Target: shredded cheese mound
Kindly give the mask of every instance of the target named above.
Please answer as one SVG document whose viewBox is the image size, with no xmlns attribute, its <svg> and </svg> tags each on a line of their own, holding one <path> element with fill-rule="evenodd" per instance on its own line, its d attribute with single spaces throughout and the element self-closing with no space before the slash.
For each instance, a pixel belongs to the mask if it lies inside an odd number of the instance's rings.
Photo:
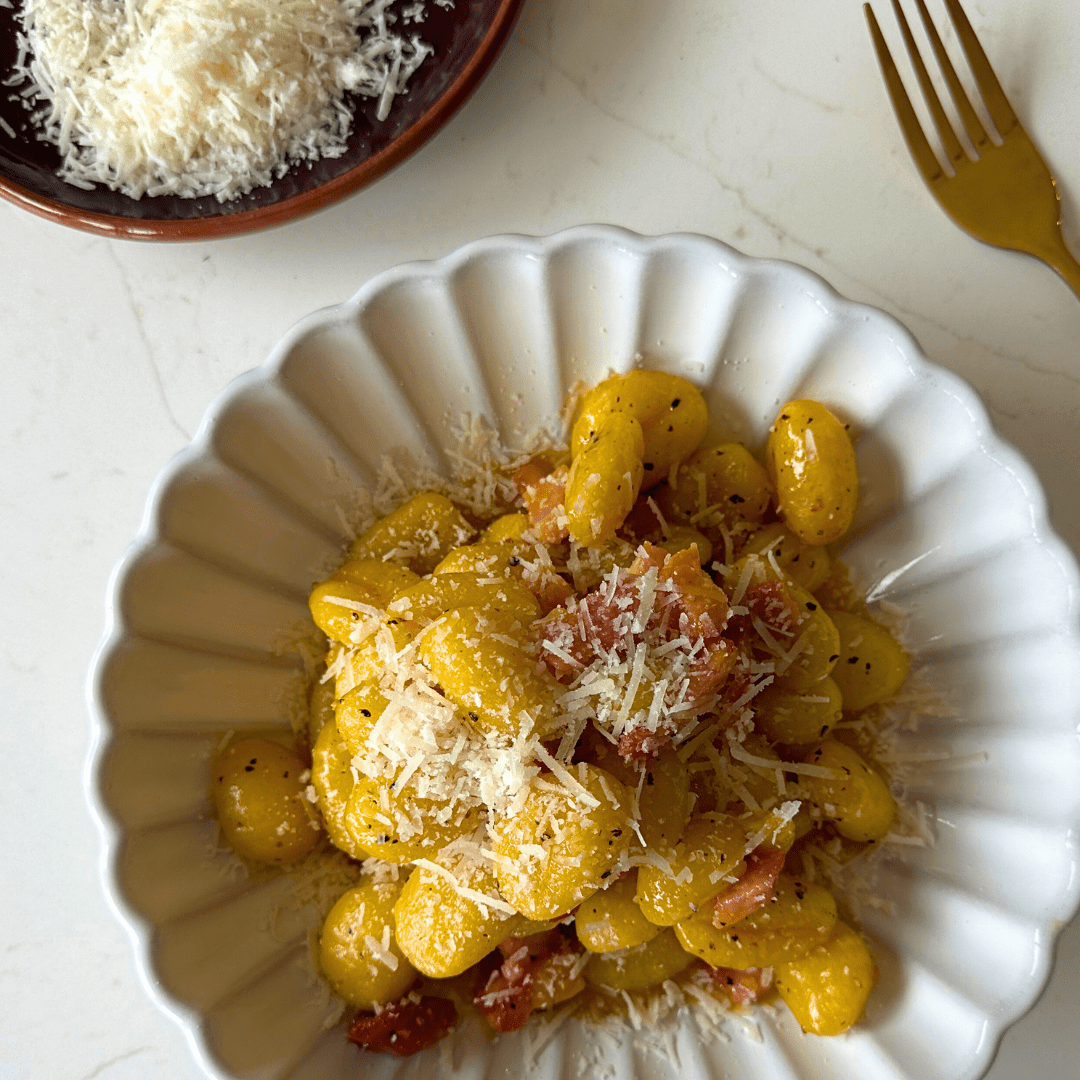
<svg viewBox="0 0 1080 1080">
<path fill-rule="evenodd" d="M 377 119 L 385 120 L 394 97 L 434 49 L 414 34 L 407 38 L 395 33 L 391 0 L 25 0 L 15 73 L 27 84 L 23 92 L 46 139 L 57 146 L 62 158 L 59 177 L 84 190 L 102 184 L 138 200 L 145 195 L 214 196 L 222 203 L 274 181 L 296 163 L 342 156 L 353 123 L 346 92 L 378 98 Z"/>
<path fill-rule="evenodd" d="M 466 812 L 483 807 L 498 814 L 518 811 L 527 793 L 526 784 L 541 771 L 532 761 L 543 752 L 525 713 L 517 736 L 483 729 L 472 723 L 435 688 L 433 676 L 418 659 L 413 643 L 398 652 L 389 629 L 384 627 L 374 636 L 382 667 L 380 689 L 389 702 L 370 732 L 365 752 L 352 758 L 353 768 L 367 776 L 392 778 L 398 792 L 408 789 L 414 798 L 434 803 L 425 812 L 426 818 L 443 824 L 460 821 Z M 403 839 L 423 833 L 425 817 L 399 817 L 395 822 Z"/>
</svg>

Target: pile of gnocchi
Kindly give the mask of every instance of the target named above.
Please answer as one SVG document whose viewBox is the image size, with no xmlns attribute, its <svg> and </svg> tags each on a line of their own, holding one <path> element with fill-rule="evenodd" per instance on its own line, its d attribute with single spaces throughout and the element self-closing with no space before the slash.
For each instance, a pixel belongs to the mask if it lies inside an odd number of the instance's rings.
<svg viewBox="0 0 1080 1080">
<path fill-rule="evenodd" d="M 570 1004 L 586 1018 L 644 1009 L 652 994 L 743 1007 L 780 997 L 807 1033 L 840 1034 L 859 1020 L 876 978 L 875 962 L 859 932 L 840 917 L 818 856 L 845 863 L 884 839 L 896 825 L 897 805 L 876 757 L 883 706 L 903 687 L 910 660 L 887 628 L 872 618 L 835 555 L 851 525 L 859 489 L 855 453 L 846 425 L 817 401 L 791 401 L 776 416 L 761 461 L 740 443 L 709 440 L 707 402 L 692 383 L 661 371 L 633 369 L 581 394 L 567 448 L 543 451 L 494 468 L 482 500 L 423 490 L 371 525 L 354 542 L 343 565 L 311 591 L 309 609 L 328 646 L 310 693 L 306 739 L 233 738 L 215 760 L 212 783 L 221 830 L 240 857 L 286 867 L 334 847 L 354 861 L 354 881 L 326 914 L 317 946 L 321 974 L 350 1009 L 349 1039 L 367 1050 L 404 1056 L 430 1047 L 470 1015 L 494 1032 L 512 1032 L 536 1012 Z"/>
</svg>

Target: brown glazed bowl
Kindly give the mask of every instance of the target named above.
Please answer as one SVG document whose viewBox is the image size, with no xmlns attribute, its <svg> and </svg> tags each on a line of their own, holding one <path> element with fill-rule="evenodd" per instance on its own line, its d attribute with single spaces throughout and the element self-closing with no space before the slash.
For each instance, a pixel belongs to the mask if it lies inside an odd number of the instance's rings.
<svg viewBox="0 0 1080 1080">
<path fill-rule="evenodd" d="M 17 134 L 14 139 L 0 126 L 0 197 L 54 222 L 108 237 L 153 241 L 214 240 L 280 225 L 329 206 L 381 177 L 426 142 L 448 121 L 485 76 L 511 30 L 524 0 L 457 0 L 450 10 L 432 3 L 417 31 L 437 51 L 412 75 L 407 93 L 396 97 L 387 120 L 375 121 L 376 99 L 352 96 L 354 124 L 343 156 L 294 167 L 268 187 L 261 187 L 224 205 L 211 196 L 195 199 L 163 196 L 134 199 L 100 185 L 90 192 L 65 183 L 55 174 L 61 160 L 55 146 L 39 140 L 26 110 L 10 91 L 0 95 L 0 115 Z M 15 9 L 0 7 L 0 78 L 9 74 L 15 61 L 18 1 Z"/>
</svg>

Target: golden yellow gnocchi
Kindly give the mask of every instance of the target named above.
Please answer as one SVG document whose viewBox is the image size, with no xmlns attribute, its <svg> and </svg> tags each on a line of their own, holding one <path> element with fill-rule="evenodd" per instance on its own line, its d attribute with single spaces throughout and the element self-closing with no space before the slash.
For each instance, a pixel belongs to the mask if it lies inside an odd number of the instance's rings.
<svg viewBox="0 0 1080 1080">
<path fill-rule="evenodd" d="M 553 734 L 558 728 L 558 684 L 548 671 L 523 649 L 497 611 L 493 613 L 479 607 L 467 607 L 454 610 L 426 631 L 419 645 L 419 655 L 437 680 L 447 698 L 462 709 L 475 724 L 513 736 L 523 731 L 538 733 L 543 737 Z"/>
<path fill-rule="evenodd" d="M 472 538 L 477 532 L 455 505 L 445 496 L 435 492 L 424 492 L 412 497 L 395 510 L 375 523 L 359 536 L 349 549 L 350 559 L 373 559 L 400 564 L 418 574 L 428 574 L 453 549 Z"/>
<path fill-rule="evenodd" d="M 351 1011 L 350 1038 L 360 1046 L 403 1053 L 431 1044 L 452 1027 L 463 997 L 493 1032 L 513 1031 L 537 1010 L 664 999 L 712 993 L 746 1006 L 777 990 L 806 1032 L 835 1035 L 859 1020 L 877 973 L 860 934 L 840 921 L 828 875 L 903 826 L 887 777 L 875 758 L 881 716 L 906 682 L 910 662 L 899 641 L 871 615 L 837 555 L 856 508 L 858 477 L 852 441 L 842 423 L 818 402 L 785 404 L 762 448 L 709 436 L 706 400 L 692 382 L 663 372 L 634 369 L 583 392 L 566 447 L 545 446 L 528 455 L 501 454 L 439 490 L 419 491 L 361 530 L 341 566 L 310 590 L 312 678 L 292 749 L 284 737 L 233 740 L 214 762 L 214 798 L 222 833 L 245 859 L 283 866 L 327 858 L 342 895 L 329 898 L 317 946 L 322 974 Z"/>
<path fill-rule="evenodd" d="M 312 750 L 311 781 L 328 836 L 334 845 L 355 859 L 364 860 L 369 854 L 361 838 L 353 833 L 351 820 L 347 814 L 348 802 L 354 786 L 354 776 L 351 765 L 352 755 L 337 729 L 336 721 L 330 721 L 323 727 Z"/>
<path fill-rule="evenodd" d="M 591 953 L 608 953 L 637 946 L 651 940 L 660 932 L 660 928 L 645 917 L 636 899 L 637 871 L 630 871 L 617 879 L 614 883 L 583 902 L 575 914 L 575 927 L 578 939 Z"/>
<path fill-rule="evenodd" d="M 737 443 L 723 443 L 700 449 L 688 457 L 670 482 L 657 489 L 656 500 L 663 513 L 672 521 L 708 520 L 712 516 L 731 527 L 741 523 L 752 527 L 762 521 L 767 511 L 772 493 L 772 487 L 765 469 L 746 448 Z"/>
<path fill-rule="evenodd" d="M 479 814 L 461 810 L 445 821 L 438 820 L 439 804 L 433 799 L 415 794 L 400 775 L 389 781 L 382 777 L 373 778 L 358 772 L 346 805 L 345 817 L 349 834 L 365 853 L 393 864 L 411 863 L 420 858 L 430 858 L 453 840 L 470 832 L 479 824 Z"/>
<path fill-rule="evenodd" d="M 518 912 L 535 921 L 563 916 L 602 888 L 632 840 L 631 795 L 616 778 L 593 766 L 583 764 L 574 768 L 569 787 L 538 778 L 530 782 L 528 795 L 519 814 L 494 823 L 494 851 L 498 858 L 496 869 L 500 892 Z"/>
<path fill-rule="evenodd" d="M 577 544 L 597 546 L 611 539 L 632 508 L 640 490 L 643 476 L 644 441 L 641 426 L 635 417 L 625 412 L 614 411 L 600 415 L 573 460 L 566 483 L 565 510 L 569 535 Z"/>
<path fill-rule="evenodd" d="M 850 527 L 858 497 L 858 475 L 854 449 L 846 429 L 826 407 L 815 401 L 800 400 L 785 404 L 771 429 L 767 449 L 767 459 L 775 481 L 779 511 L 788 527 L 804 544 L 822 546 L 837 541 Z"/>
<path fill-rule="evenodd" d="M 814 593 L 827 580 L 831 566 L 831 560 L 825 547 L 806 544 L 802 541 L 781 522 L 774 522 L 764 526 L 751 536 L 743 549 L 744 555 L 759 555 L 766 559 L 779 570 L 782 575 L 809 593 Z"/>
<path fill-rule="evenodd" d="M 767 903 L 733 927 L 717 928 L 709 912 L 697 913 L 679 922 L 676 927 L 676 933 L 683 947 L 712 966 L 744 970 L 770 967 L 800 957 L 828 937 L 836 924 L 837 914 L 836 902 L 830 893 L 819 885 L 781 874 L 777 881 L 775 893 Z"/>
<path fill-rule="evenodd" d="M 648 478 L 643 482 L 647 488 L 665 478 L 674 466 L 694 452 L 705 435 L 708 422 L 707 406 L 699 390 L 685 379 L 656 370 L 636 369 L 624 375 L 611 377 L 583 395 L 571 435 L 571 453 L 575 459 L 583 452 L 606 418 L 619 414 L 632 418 L 640 425 L 643 439 L 642 467 Z"/>
<path fill-rule="evenodd" d="M 490 865 L 468 859 L 460 853 L 445 850 L 432 860 L 433 866 L 421 865 L 412 871 L 394 905 L 394 914 L 398 944 L 411 963 L 424 974 L 434 978 L 450 978 L 460 974 L 481 960 L 510 937 L 521 934 L 525 922 L 519 914 L 505 910 L 509 906 L 498 895 L 496 879 Z"/>
<path fill-rule="evenodd" d="M 494 543 L 505 543 L 522 541 L 529 527 L 528 515 L 523 513 L 513 513 L 502 515 L 494 519 L 483 531 L 482 540 Z"/>
<path fill-rule="evenodd" d="M 365 882 L 344 893 L 330 910 L 323 924 L 319 944 L 319 959 L 322 972 L 336 993 L 349 1004 L 362 1008 L 382 1005 L 400 998 L 417 979 L 417 971 L 402 952 L 395 934 L 394 904 L 405 883 L 403 878 L 397 882 Z"/>
<path fill-rule="evenodd" d="M 464 608 L 474 608 L 488 615 L 500 615 L 526 629 L 541 615 L 539 603 L 533 593 L 520 582 L 476 570 L 465 572 L 445 572 L 425 579 L 399 593 L 388 606 L 384 621 L 389 625 L 401 627 L 403 639 L 409 640 L 432 622 L 449 613 Z"/>
<path fill-rule="evenodd" d="M 839 687 L 831 677 L 825 677 L 803 689 L 793 689 L 784 682 L 778 682 L 766 688 L 755 700 L 755 729 L 773 742 L 784 744 L 800 744 L 819 741 L 840 721 L 843 701 Z"/>
<path fill-rule="evenodd" d="M 658 986 L 687 969 L 693 963 L 693 957 L 684 949 L 670 928 L 664 928 L 646 942 L 616 951 L 593 956 L 585 969 L 585 978 L 590 984 L 619 991 L 638 991 Z"/>
<path fill-rule="evenodd" d="M 886 628 L 868 618 L 845 612 L 832 611 L 829 616 L 838 633 L 839 655 L 834 671 L 834 678 L 843 697 L 845 709 L 856 711 L 878 704 L 896 695 L 904 684 L 910 667 L 910 659 Z"/>
<path fill-rule="evenodd" d="M 829 772 L 831 776 L 805 776 L 804 783 L 810 797 L 824 816 L 832 821 L 841 836 L 857 841 L 880 841 L 891 829 L 896 817 L 896 803 L 882 776 L 855 750 L 835 740 L 825 740 L 807 755 L 806 762 Z"/>
<path fill-rule="evenodd" d="M 779 965 L 775 973 L 778 992 L 806 1033 L 825 1036 L 842 1034 L 860 1019 L 877 977 L 876 965 L 862 938 L 843 922 L 837 922 L 832 935 L 797 959 Z"/>
<path fill-rule="evenodd" d="M 645 918 L 659 926 L 671 926 L 688 917 L 739 877 L 744 868 L 743 855 L 746 835 L 736 821 L 723 814 L 709 813 L 692 817 L 675 847 L 659 853 L 666 865 L 645 864 L 639 871 L 637 901 Z"/>
<path fill-rule="evenodd" d="M 227 840 L 237 852 L 254 861 L 280 865 L 296 862 L 311 852 L 322 835 L 320 825 L 303 797 L 306 784 L 307 765 L 297 753 L 275 741 L 264 738 L 246 738 L 232 742 L 217 758 L 213 766 L 213 791 L 219 824 Z"/>
</svg>

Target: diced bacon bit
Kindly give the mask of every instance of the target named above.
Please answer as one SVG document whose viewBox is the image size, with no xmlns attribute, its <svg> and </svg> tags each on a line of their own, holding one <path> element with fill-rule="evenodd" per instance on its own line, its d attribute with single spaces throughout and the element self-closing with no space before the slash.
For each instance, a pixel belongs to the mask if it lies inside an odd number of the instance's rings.
<svg viewBox="0 0 1080 1080">
<path fill-rule="evenodd" d="M 567 934 L 561 926 L 550 931 L 524 938 L 512 938 L 500 945 L 499 950 L 505 958 L 501 966 L 492 971 L 482 991 L 476 995 L 474 1002 L 480 1013 L 495 1030 L 501 1033 L 517 1030 L 526 1022 L 533 1008 L 533 987 L 534 977 L 543 964 L 555 955 L 581 951 L 572 930 Z"/>
<path fill-rule="evenodd" d="M 702 570 L 692 550 L 669 555 L 661 546 L 643 543 L 631 568 L 614 571 L 577 603 L 555 610 L 540 623 L 541 657 L 554 676 L 564 684 L 573 683 L 598 662 L 619 664 L 633 655 L 633 676 L 623 690 L 622 708 L 616 717 L 615 730 L 620 739 L 619 752 L 627 762 L 654 756 L 703 710 L 710 707 L 739 660 L 738 648 L 722 636 L 729 610 L 725 595 Z M 626 726 L 648 653 L 642 646 L 655 650 L 655 657 L 680 649 L 684 655 L 677 698 L 678 719 L 662 716 L 663 692 L 654 701 L 649 715 Z"/>
<path fill-rule="evenodd" d="M 348 1039 L 363 1049 L 378 1053 L 386 1053 L 399 1057 L 410 1056 L 434 1045 L 447 1035 L 457 1022 L 458 1014 L 453 1002 L 445 998 L 431 996 L 415 997 L 411 995 L 386 1006 L 376 1015 L 360 1014 L 353 1020 L 348 1033 Z"/>
<path fill-rule="evenodd" d="M 740 655 L 736 646 L 723 638 L 715 647 L 711 649 L 692 665 L 688 673 L 687 700 L 691 702 L 700 702 L 709 700 L 721 687 L 726 685 L 733 672 Z"/>
<path fill-rule="evenodd" d="M 674 595 L 674 610 L 669 624 L 674 631 L 696 641 L 700 638 L 710 649 L 719 643 L 728 618 L 729 607 L 726 595 L 701 568 L 696 549 L 691 547 L 670 556 L 663 548 L 647 542 L 642 545 L 641 552 L 630 569 L 631 573 L 643 574 L 652 566 L 658 567 L 660 582 L 670 582 Z"/>
<path fill-rule="evenodd" d="M 497 947 L 499 953 L 507 963 L 513 958 L 529 954 L 529 945 L 535 943 L 536 951 L 541 951 L 542 943 L 551 931 L 544 931 L 539 934 L 523 937 L 511 937 L 507 939 Z"/>
<path fill-rule="evenodd" d="M 463 1000 L 474 1001 L 482 992 L 493 972 L 498 971 L 502 958 L 497 950 L 493 951 L 470 967 L 461 975 L 455 979 L 456 989 Z"/>
<path fill-rule="evenodd" d="M 724 685 L 720 701 L 717 708 L 720 711 L 731 709 L 738 713 L 741 705 L 752 697 L 751 691 L 755 686 L 755 679 L 752 671 L 740 668 L 732 673 L 732 674 Z"/>
<path fill-rule="evenodd" d="M 526 569 L 523 577 L 524 583 L 536 598 L 544 615 L 556 609 L 574 595 L 574 589 L 568 582 L 552 569 L 540 566 L 536 570 Z"/>
<path fill-rule="evenodd" d="M 630 568 L 631 573 L 640 576 L 644 575 L 649 569 L 662 569 L 667 561 L 672 558 L 662 546 L 645 541 L 638 549 L 635 559 Z"/>
<path fill-rule="evenodd" d="M 531 530 L 540 541 L 549 544 L 559 543 L 568 536 L 565 518 L 564 504 L 566 484 L 569 473 L 569 465 L 560 462 L 552 452 L 544 452 L 535 455 L 515 470 L 513 477 L 527 512 Z"/>
<path fill-rule="evenodd" d="M 538 627 L 540 642 L 549 641 L 572 659 L 572 664 L 557 653 L 544 648 L 542 657 L 556 679 L 567 684 L 597 657 L 599 651 L 606 653 L 623 641 L 620 626 L 624 613 L 636 611 L 638 596 L 635 576 L 621 574 L 613 590 L 608 581 L 603 581 L 578 602 L 573 612 L 564 607 L 555 609 Z"/>
<path fill-rule="evenodd" d="M 475 999 L 474 1003 L 483 1017 L 497 1032 L 506 1033 L 519 1029 L 526 1023 L 532 1010 L 531 971 L 518 982 L 513 983 L 504 975 L 501 969 L 496 969 L 491 974 L 483 990 Z"/>
<path fill-rule="evenodd" d="M 566 451 L 543 450 L 532 455 L 515 469 L 512 474 L 512 479 L 519 493 L 523 494 L 524 489 L 533 486 L 540 480 L 554 472 L 559 467 L 568 463 L 569 455 Z"/>
<path fill-rule="evenodd" d="M 749 639 L 756 634 L 753 625 L 756 618 L 770 630 L 777 633 L 782 637 L 790 638 L 796 631 L 801 621 L 797 605 L 785 585 L 779 581 L 764 581 L 756 584 L 747 589 L 740 606 L 747 608 L 746 613 L 733 616 L 728 627 L 727 636 L 737 639 Z"/>
<path fill-rule="evenodd" d="M 523 948 L 531 959 L 541 959 L 560 949 L 567 938 L 567 933 L 557 925 L 553 929 L 522 937 L 512 937 L 503 942 L 498 948 L 505 960 L 520 953 Z M 572 916 L 577 908 L 563 915 L 554 918 L 560 922 Z M 573 930 L 569 932 L 573 939 Z"/>
<path fill-rule="evenodd" d="M 702 641 L 707 651 L 722 649 L 724 657 L 735 652 L 721 637 L 729 611 L 726 596 L 702 570 L 692 550 L 670 555 L 662 548 L 646 542 L 629 570 L 621 574 L 614 585 L 606 580 L 588 593 L 572 612 L 564 608 L 554 610 L 539 627 L 540 641 L 548 640 L 580 665 L 575 667 L 558 654 L 544 649 L 544 658 L 555 677 L 566 684 L 599 655 L 625 645 L 624 623 L 633 622 L 641 601 L 640 579 L 654 568 L 659 576 L 655 600 L 645 627 L 635 627 L 635 639 L 666 621 L 672 638 L 682 636 L 693 642 Z M 718 662 L 707 660 L 702 667 L 708 694 L 714 692 L 727 673 Z"/>
<path fill-rule="evenodd" d="M 766 904 L 774 895 L 776 881 L 785 861 L 784 852 L 767 849 L 758 849 L 746 857 L 747 869 L 737 882 L 719 894 L 712 903 L 713 910 L 712 921 L 716 927 L 722 929 L 730 927 Z"/>
<path fill-rule="evenodd" d="M 643 762 L 655 757 L 672 742 L 673 734 L 665 730 L 651 731 L 643 727 L 638 727 L 625 732 L 618 740 L 618 752 L 626 762 Z"/>
<path fill-rule="evenodd" d="M 756 1004 L 768 989 L 772 982 L 771 969 L 751 969 L 745 970 L 705 967 L 703 975 L 697 977 L 703 980 L 713 992 L 720 991 L 730 998 L 736 1005 L 747 1006 Z M 769 978 L 765 977 L 767 971 Z"/>
</svg>

